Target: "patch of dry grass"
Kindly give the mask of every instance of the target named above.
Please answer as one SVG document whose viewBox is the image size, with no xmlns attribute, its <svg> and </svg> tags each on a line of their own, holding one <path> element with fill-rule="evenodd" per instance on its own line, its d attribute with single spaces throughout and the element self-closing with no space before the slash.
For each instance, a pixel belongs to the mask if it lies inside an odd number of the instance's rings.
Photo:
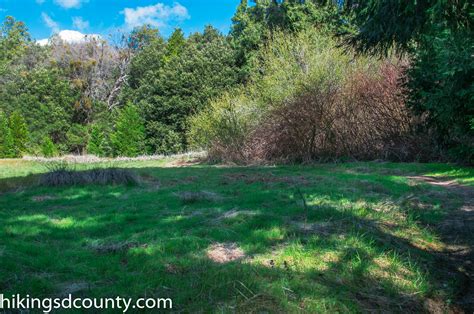
<svg viewBox="0 0 474 314">
<path fill-rule="evenodd" d="M 230 262 L 244 258 L 245 254 L 243 250 L 235 243 L 217 243 L 210 246 L 207 251 L 207 257 L 213 261 L 221 264 Z"/>
<path fill-rule="evenodd" d="M 41 175 L 40 180 L 40 185 L 47 186 L 60 186 L 83 185 L 95 184 L 104 185 L 121 185 L 119 184 L 134 185 L 139 184 L 139 178 L 135 173 L 127 169 L 111 168 L 101 168 L 81 171 L 69 170 L 66 168 L 58 168 Z"/>
</svg>

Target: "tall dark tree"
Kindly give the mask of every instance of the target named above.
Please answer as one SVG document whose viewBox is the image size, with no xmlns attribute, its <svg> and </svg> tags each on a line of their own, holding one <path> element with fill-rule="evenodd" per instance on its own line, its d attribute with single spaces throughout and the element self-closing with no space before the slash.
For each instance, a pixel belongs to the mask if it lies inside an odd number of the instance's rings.
<svg viewBox="0 0 474 314">
<path fill-rule="evenodd" d="M 249 4 L 248 0 L 241 0 L 236 12 L 232 20 L 233 24 L 230 33 L 233 45 L 236 51 L 238 64 L 242 69 L 242 79 L 245 80 L 253 69 L 256 52 L 260 46 L 268 40 L 272 31 L 277 30 L 281 30 L 289 32 L 298 32 L 309 27 L 315 27 L 324 32 L 329 32 L 335 34 L 346 32 L 352 29 L 349 16 L 344 14 L 344 12 L 337 2 L 330 0 L 315 0 L 311 1 L 289 0 L 278 1 L 260 0 L 253 0 L 253 4 Z"/>
<path fill-rule="evenodd" d="M 463 32 L 471 29 L 473 20 L 472 13 L 472 2 L 468 0 L 447 1 L 441 0 L 412 0 L 408 1 L 402 0 L 351 0 L 346 2 L 345 10 L 355 13 L 355 22 L 359 27 L 359 31 L 353 36 L 349 36 L 349 42 L 362 51 L 372 51 L 385 53 L 395 46 L 404 50 L 409 49 L 412 41 L 422 41 L 426 34 L 438 31 L 440 27 Z"/>
<path fill-rule="evenodd" d="M 218 96 L 221 92 L 234 86 L 238 81 L 234 53 L 226 37 L 211 27 L 206 27 L 205 32 L 194 34 L 184 41 L 181 30 L 177 29 L 166 43 L 158 41 L 146 48 L 138 54 L 132 64 L 130 87 L 126 92 L 130 100 L 138 105 L 146 122 L 146 134 L 149 153 L 170 153 L 185 149 L 186 145 L 185 134 L 187 130 L 187 120 L 190 115 L 201 109 L 214 97 Z"/>
</svg>

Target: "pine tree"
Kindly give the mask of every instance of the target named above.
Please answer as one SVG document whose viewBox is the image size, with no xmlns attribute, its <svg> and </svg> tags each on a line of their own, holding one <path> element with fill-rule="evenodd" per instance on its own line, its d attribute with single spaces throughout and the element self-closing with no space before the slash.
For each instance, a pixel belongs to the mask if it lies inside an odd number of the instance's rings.
<svg viewBox="0 0 474 314">
<path fill-rule="evenodd" d="M 14 143 L 12 134 L 8 124 L 8 120 L 5 115 L 1 111 L 0 113 L 0 158 L 10 158 L 14 157 Z"/>
<path fill-rule="evenodd" d="M 26 151 L 29 134 L 28 128 L 25 120 L 21 114 L 17 110 L 10 115 L 9 124 L 11 132 L 11 136 L 13 137 L 13 151 L 15 157 L 21 157 Z"/>
<path fill-rule="evenodd" d="M 91 129 L 89 141 L 87 147 L 87 152 L 88 154 L 92 154 L 98 156 L 105 156 L 104 147 L 105 138 L 104 140 L 104 134 L 102 130 L 98 125 L 94 125 Z"/>
<path fill-rule="evenodd" d="M 58 150 L 56 146 L 48 135 L 43 138 L 43 141 L 41 147 L 42 153 L 44 157 L 53 157 L 58 155 Z"/>
<path fill-rule="evenodd" d="M 145 129 L 143 121 L 136 107 L 131 104 L 127 104 L 119 113 L 115 126 L 115 129 L 111 136 L 111 140 L 114 150 L 114 155 L 119 156 L 124 156 L 135 157 L 144 152 Z"/>
<path fill-rule="evenodd" d="M 165 53 L 163 57 L 163 63 L 167 63 L 172 59 L 180 55 L 184 49 L 186 42 L 183 31 L 179 28 L 176 28 L 168 40 L 166 45 L 165 52 Z"/>
</svg>

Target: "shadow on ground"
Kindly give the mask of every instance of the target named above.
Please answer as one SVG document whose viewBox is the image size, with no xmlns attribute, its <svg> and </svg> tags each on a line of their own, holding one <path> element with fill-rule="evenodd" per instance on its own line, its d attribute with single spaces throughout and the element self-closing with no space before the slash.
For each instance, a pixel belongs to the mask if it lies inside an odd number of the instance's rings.
<svg viewBox="0 0 474 314">
<path fill-rule="evenodd" d="M 466 198 L 444 188 L 414 184 L 401 173 L 389 174 L 383 172 L 339 169 L 335 166 L 321 167 L 219 167 L 196 166 L 180 168 L 133 168 L 143 179 L 141 186 L 77 186 L 57 188 L 33 186 L 39 175 L 18 179 L 0 179 L 0 186 L 7 186 L 0 198 L 0 258 L 0 290 L 9 293 L 23 293 L 38 296 L 56 296 L 75 289 L 72 293 L 89 297 L 122 295 L 133 296 L 172 297 L 177 311 L 272 312 L 301 311 L 409 311 L 472 311 L 472 266 L 468 260 L 472 255 L 472 234 L 455 227 L 453 217 L 466 206 Z M 211 261 L 207 254 L 210 246 L 217 243 L 232 243 L 245 252 L 244 258 L 222 264 Z M 183 192 L 203 193 L 214 196 L 190 201 L 181 197 Z M 462 218 L 472 222 L 472 211 Z M 456 257 L 455 247 L 465 251 Z"/>
</svg>

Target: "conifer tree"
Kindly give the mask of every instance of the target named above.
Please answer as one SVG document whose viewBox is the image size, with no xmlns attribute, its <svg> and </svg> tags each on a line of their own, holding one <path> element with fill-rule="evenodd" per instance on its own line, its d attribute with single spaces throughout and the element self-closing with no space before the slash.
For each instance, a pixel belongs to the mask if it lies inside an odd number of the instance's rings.
<svg viewBox="0 0 474 314">
<path fill-rule="evenodd" d="M 166 63 L 170 61 L 172 59 L 180 55 L 184 49 L 186 42 L 183 31 L 179 28 L 176 28 L 168 40 L 166 45 L 165 52 L 163 56 L 163 62 Z"/>
<path fill-rule="evenodd" d="M 20 157 L 26 152 L 29 135 L 28 127 L 25 120 L 21 114 L 17 110 L 10 115 L 9 124 L 11 132 L 11 135 L 13 139 L 13 152 L 15 157 Z"/>
<path fill-rule="evenodd" d="M 43 139 L 43 141 L 41 147 L 42 153 L 44 157 L 53 157 L 58 155 L 58 150 L 56 146 L 49 136 L 45 136 Z"/>
<path fill-rule="evenodd" d="M 0 158 L 10 158 L 14 157 L 14 149 L 13 145 L 14 145 L 13 139 L 10 128 L 8 122 L 8 120 L 4 113 L 0 111 Z"/>
<path fill-rule="evenodd" d="M 111 135 L 111 140 L 114 151 L 114 155 L 119 156 L 124 156 L 135 157 L 144 152 L 145 129 L 143 121 L 136 107 L 129 103 L 120 111 L 116 121 L 114 132 Z"/>
<path fill-rule="evenodd" d="M 98 125 L 94 125 L 91 129 L 91 131 L 89 141 L 87 147 L 87 153 L 92 154 L 98 156 L 104 156 L 104 152 L 103 148 L 104 144 L 104 134 L 102 130 Z"/>
</svg>

